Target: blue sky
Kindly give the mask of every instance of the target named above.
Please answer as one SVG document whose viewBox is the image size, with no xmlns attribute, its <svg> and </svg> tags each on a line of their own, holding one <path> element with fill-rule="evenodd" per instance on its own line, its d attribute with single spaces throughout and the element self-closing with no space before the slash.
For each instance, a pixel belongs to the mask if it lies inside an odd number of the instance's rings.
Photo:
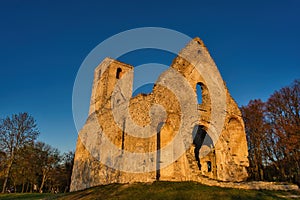
<svg viewBox="0 0 300 200">
<path fill-rule="evenodd" d="M 1 0 L 0 5 L 0 64 L 1 70 L 0 77 L 0 118 L 19 112 L 29 112 L 37 121 L 41 134 L 39 139 L 63 151 L 75 149 L 77 135 L 72 116 L 72 91 L 77 72 L 82 62 L 89 52 L 101 42 L 113 35 L 129 29 L 148 26 L 169 28 L 183 33 L 191 37 L 199 36 L 204 41 L 216 63 L 233 97 L 239 105 L 246 105 L 250 99 L 260 98 L 265 101 L 274 91 L 292 83 L 295 79 L 300 78 L 300 58 L 299 54 L 300 38 L 300 1 L 296 0 L 278 1 L 199 1 L 111 1 L 41 1 Z M 142 64 L 146 62 L 155 62 L 169 64 L 173 57 L 159 52 L 150 52 L 150 59 L 142 59 L 140 55 L 148 52 L 134 52 L 122 57 L 123 61 L 136 65 Z"/>
</svg>

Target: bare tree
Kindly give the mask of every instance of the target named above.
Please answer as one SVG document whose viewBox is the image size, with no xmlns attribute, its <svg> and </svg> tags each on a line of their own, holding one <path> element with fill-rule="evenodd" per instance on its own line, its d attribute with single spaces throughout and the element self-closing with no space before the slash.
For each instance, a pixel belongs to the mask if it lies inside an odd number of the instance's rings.
<svg viewBox="0 0 300 200">
<path fill-rule="evenodd" d="M 10 176 L 11 169 L 17 153 L 19 149 L 23 147 L 28 144 L 33 143 L 39 134 L 36 123 L 33 117 L 25 113 L 18 113 L 20 114 L 15 114 L 0 121 L 0 148 L 6 155 L 6 164 L 4 176 L 4 182 L 2 190 L 2 193 L 4 193 L 6 188 L 7 182 Z"/>
</svg>

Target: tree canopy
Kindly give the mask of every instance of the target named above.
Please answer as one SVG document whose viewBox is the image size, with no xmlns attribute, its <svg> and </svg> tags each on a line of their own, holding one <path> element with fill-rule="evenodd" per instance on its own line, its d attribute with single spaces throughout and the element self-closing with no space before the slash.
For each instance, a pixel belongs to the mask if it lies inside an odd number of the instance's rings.
<svg viewBox="0 0 300 200">
<path fill-rule="evenodd" d="M 248 144 L 250 165 L 249 170 L 250 177 L 255 180 L 288 181 L 300 184 L 300 102 L 300 81 L 296 80 L 293 84 L 274 92 L 266 102 L 262 102 L 260 99 L 250 101 L 248 105 L 241 108 L 245 124 Z"/>
<path fill-rule="evenodd" d="M 73 164 L 74 152 L 69 152 L 61 155 L 57 149 L 41 141 L 35 141 L 40 133 L 34 118 L 27 113 L 19 113 L 0 120 L 0 183 L 2 182 L 2 193 L 7 191 L 30 192 L 34 191 L 39 192 L 49 191 L 56 192 L 61 191 L 65 192 L 69 190 L 70 178 Z"/>
</svg>

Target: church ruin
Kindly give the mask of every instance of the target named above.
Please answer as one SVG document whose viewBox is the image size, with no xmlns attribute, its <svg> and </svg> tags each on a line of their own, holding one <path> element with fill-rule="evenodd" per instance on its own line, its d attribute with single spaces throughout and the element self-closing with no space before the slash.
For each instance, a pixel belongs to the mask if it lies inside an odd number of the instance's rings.
<svg viewBox="0 0 300 200">
<path fill-rule="evenodd" d="M 247 179 L 248 153 L 244 125 L 239 108 L 229 93 L 224 82 L 221 77 L 217 68 L 206 47 L 199 38 L 194 38 L 177 56 L 168 70 L 160 76 L 150 94 L 140 94 L 132 98 L 133 66 L 106 57 L 95 70 L 93 86 L 90 105 L 89 116 L 78 137 L 71 183 L 71 191 L 79 190 L 94 186 L 112 183 L 151 182 L 159 180 L 170 181 L 199 181 L 206 178 L 222 181 L 239 182 Z M 197 90 L 201 90 L 202 100 L 198 105 L 197 101 Z M 195 100 L 188 98 L 190 94 Z"/>
</svg>

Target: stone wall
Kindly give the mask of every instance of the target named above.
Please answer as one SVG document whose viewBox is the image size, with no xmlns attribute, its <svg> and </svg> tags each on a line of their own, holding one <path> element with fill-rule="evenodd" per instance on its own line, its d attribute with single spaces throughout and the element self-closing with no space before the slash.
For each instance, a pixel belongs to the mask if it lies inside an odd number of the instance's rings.
<svg viewBox="0 0 300 200">
<path fill-rule="evenodd" d="M 179 54 L 174 60 L 169 69 L 160 76 L 151 93 L 146 95 L 140 94 L 132 99 L 133 67 L 115 60 L 107 58 L 95 69 L 89 116 L 83 128 L 79 133 L 76 150 L 71 185 L 71 192 L 102 184 L 137 182 L 151 182 L 157 180 L 180 181 L 199 181 L 206 177 L 222 181 L 244 181 L 247 177 L 246 167 L 248 166 L 248 158 L 247 145 L 243 121 L 237 105 L 229 93 L 223 81 L 215 64 L 205 46 L 199 38 L 194 38 Z M 196 84 L 201 85 L 202 97 L 201 105 L 194 104 L 189 95 L 196 99 Z M 131 152 L 136 158 L 126 159 Z M 145 157 L 140 159 L 141 154 Z M 183 153 L 179 153 L 183 149 Z"/>
</svg>

